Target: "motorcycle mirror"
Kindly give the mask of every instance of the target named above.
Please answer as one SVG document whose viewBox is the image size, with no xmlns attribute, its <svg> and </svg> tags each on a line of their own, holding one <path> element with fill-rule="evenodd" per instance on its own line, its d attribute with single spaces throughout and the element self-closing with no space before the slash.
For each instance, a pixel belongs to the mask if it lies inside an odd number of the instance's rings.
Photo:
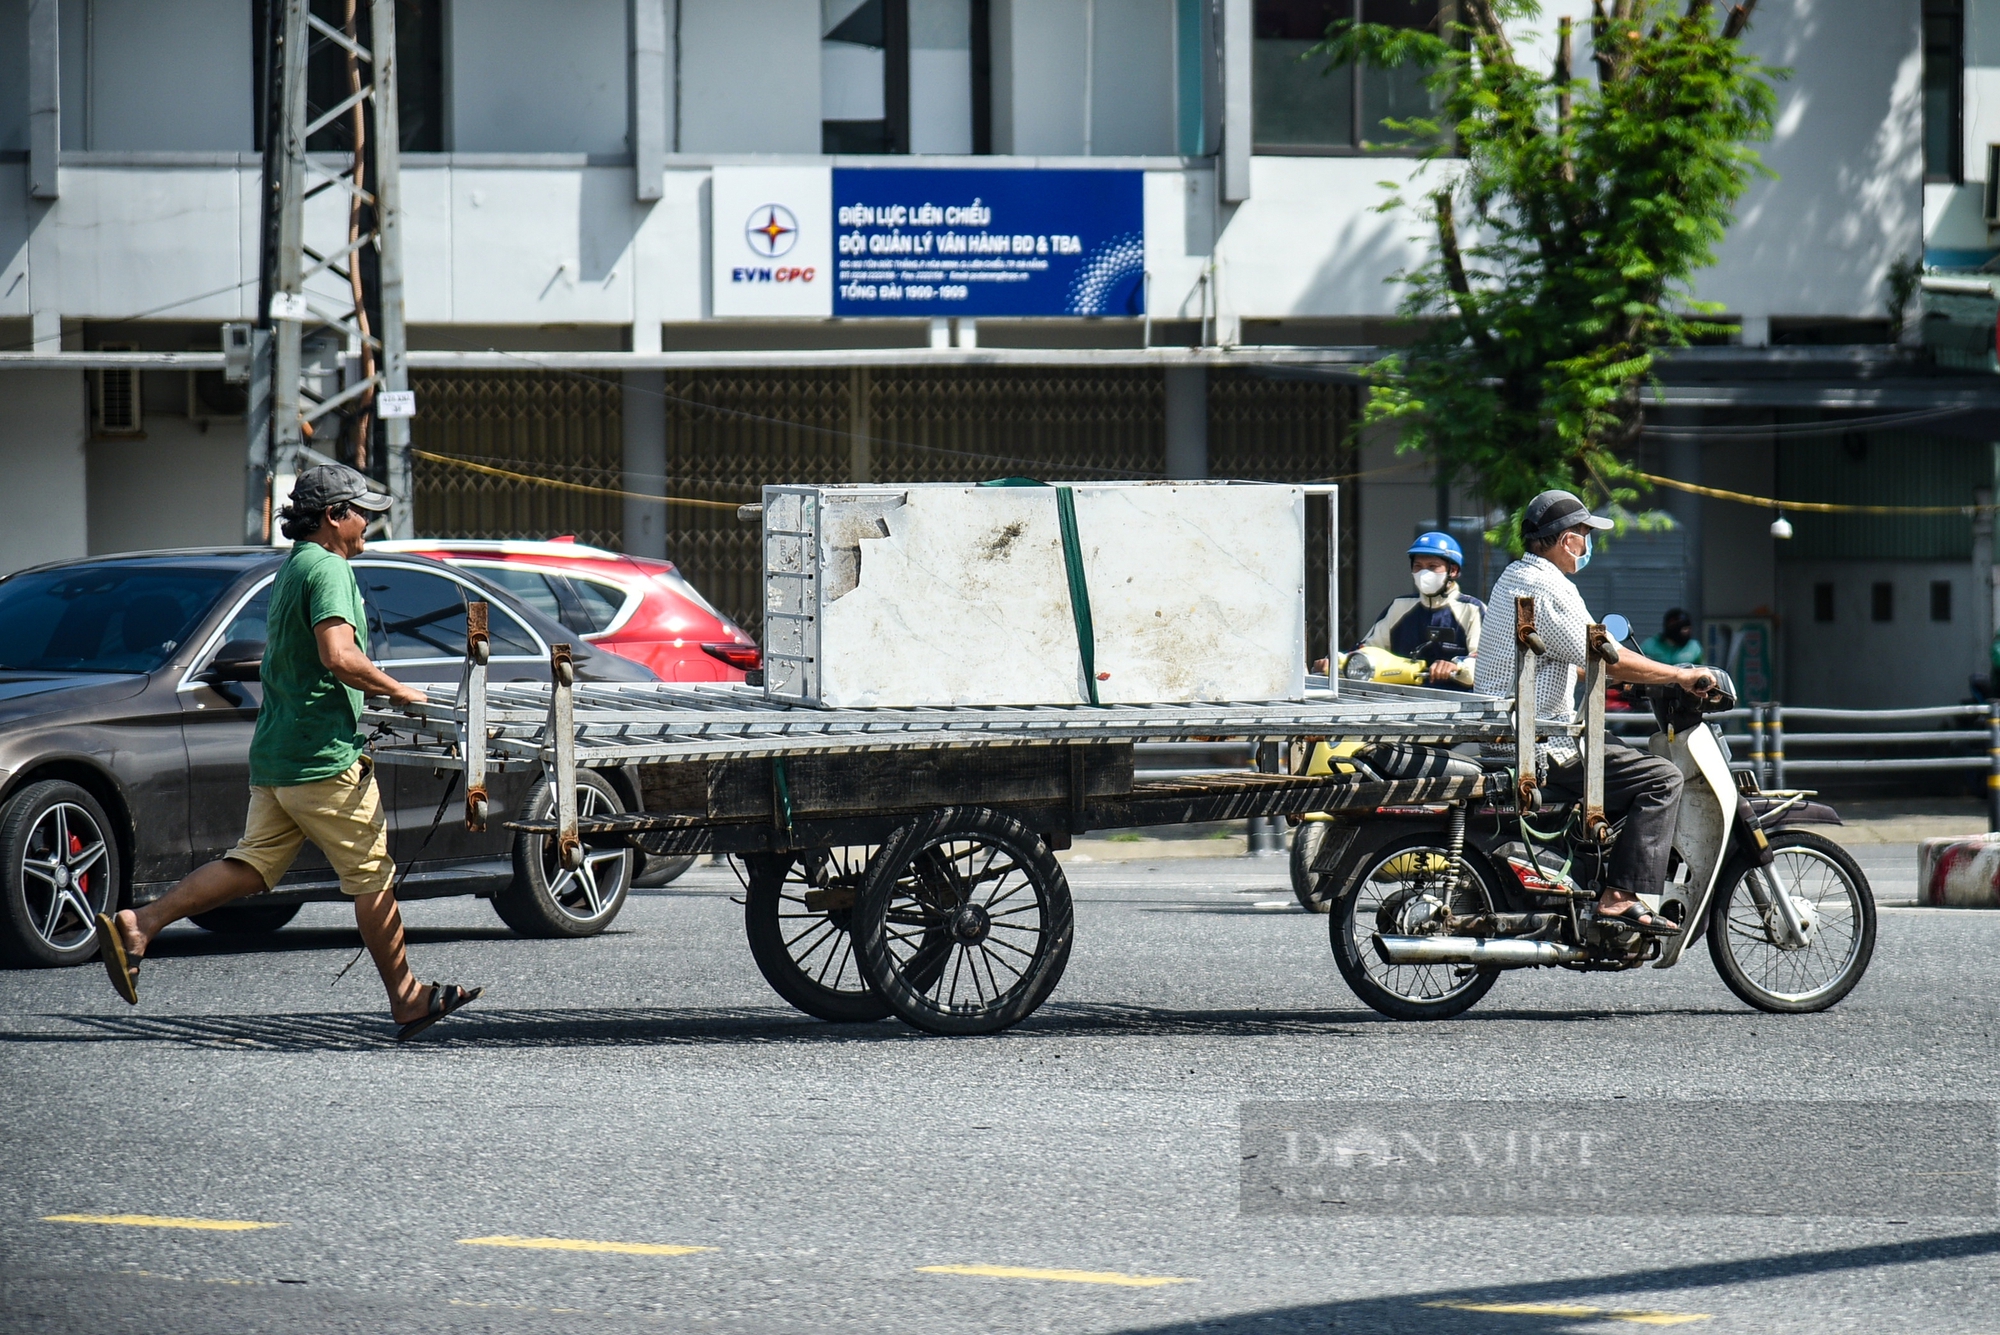
<svg viewBox="0 0 2000 1335">
<path fill-rule="evenodd" d="M 1631 636 L 1631 626 L 1627 618 L 1619 614 L 1614 613 L 1606 616 L 1602 623 L 1610 640 L 1614 643 L 1623 643 Z"/>
</svg>

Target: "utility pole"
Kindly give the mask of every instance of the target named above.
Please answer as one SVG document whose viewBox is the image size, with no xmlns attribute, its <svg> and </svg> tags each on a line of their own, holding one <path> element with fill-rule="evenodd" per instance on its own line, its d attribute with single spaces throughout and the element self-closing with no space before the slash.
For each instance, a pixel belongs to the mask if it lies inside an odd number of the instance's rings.
<svg viewBox="0 0 2000 1335">
<path fill-rule="evenodd" d="M 344 24 L 336 27 L 311 12 L 308 0 L 266 0 L 267 84 L 259 318 L 252 340 L 251 403 L 247 421 L 244 540 L 257 546 L 271 541 L 275 512 L 287 499 L 291 477 L 315 463 L 340 460 L 382 477 L 396 503 L 388 521 L 392 537 L 414 537 L 409 439 L 414 400 L 408 393 L 400 241 L 399 127 L 396 92 L 394 0 L 347 0 Z M 345 65 L 345 97 L 318 111 L 308 101 L 308 71 L 315 55 Z M 349 130 L 349 163 L 340 171 L 307 155 L 310 138 L 336 124 Z M 337 379 L 321 357 L 306 366 L 307 338 L 319 345 L 329 334 L 340 343 Z M 309 238 L 306 203 L 327 191 L 339 191 L 347 207 L 315 212 Z M 359 21 L 364 5 L 369 20 L 365 43 Z"/>
</svg>

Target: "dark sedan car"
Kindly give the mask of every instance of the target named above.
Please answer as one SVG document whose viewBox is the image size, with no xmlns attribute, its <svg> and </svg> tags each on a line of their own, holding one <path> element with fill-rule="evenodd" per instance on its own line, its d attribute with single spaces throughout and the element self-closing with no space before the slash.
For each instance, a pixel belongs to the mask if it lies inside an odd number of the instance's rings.
<svg viewBox="0 0 2000 1335">
<path fill-rule="evenodd" d="M 285 554 L 267 548 L 141 552 L 37 567 L 0 579 L 0 961 L 18 967 L 74 965 L 94 955 L 93 916 L 107 906 L 148 903 L 194 867 L 223 854 L 240 835 L 247 804 L 247 751 L 262 692 L 256 679 L 272 582 Z M 432 830 L 448 777 L 426 769 L 386 765 L 377 772 L 395 860 L 409 868 L 402 899 L 471 894 L 490 897 L 503 919 L 525 935 L 586 935 L 603 929 L 616 914 L 634 877 L 636 853 L 595 853 L 580 873 L 560 869 L 541 839 L 517 838 L 499 827 L 513 812 L 547 807 L 549 797 L 535 775 L 514 771 L 493 775 L 489 832 L 469 833 L 455 798 Z M 460 678 L 468 599 L 490 603 L 492 681 L 548 680 L 549 645 L 576 639 L 561 625 L 471 574 L 410 554 L 364 553 L 352 563 L 367 604 L 369 652 L 389 674 L 449 696 Z M 340 898 L 331 869 L 311 846 L 274 892 L 194 920 L 215 931 L 270 931 L 289 921 L 303 901 Z M 580 678 L 603 681 L 655 680 L 649 669 L 618 656 L 574 643 Z M 616 771 L 579 775 L 579 806 L 586 811 L 625 808 L 634 797 Z"/>
</svg>

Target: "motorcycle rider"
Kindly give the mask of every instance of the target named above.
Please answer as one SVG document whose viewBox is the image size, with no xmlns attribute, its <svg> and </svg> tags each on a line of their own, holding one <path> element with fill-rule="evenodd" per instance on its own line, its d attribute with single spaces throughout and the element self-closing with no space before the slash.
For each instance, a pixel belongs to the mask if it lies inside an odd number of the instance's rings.
<svg viewBox="0 0 2000 1335">
<path fill-rule="evenodd" d="M 1660 662 L 1672 664 L 1697 664 L 1705 661 L 1705 654 L 1700 641 L 1693 638 L 1693 621 L 1688 612 L 1680 608 L 1672 608 L 1665 613 L 1661 631 L 1642 643 L 1641 650 L 1648 657 Z"/>
<path fill-rule="evenodd" d="M 1427 660 L 1430 685 L 1457 689 L 1473 688 L 1485 603 L 1461 591 L 1458 584 L 1464 557 L 1459 543 L 1447 533 L 1434 531 L 1421 534 L 1408 550 L 1416 595 L 1394 599 L 1365 637 L 1362 645 L 1386 650 L 1405 658 Z"/>
<path fill-rule="evenodd" d="M 1593 515 L 1578 497 L 1564 490 L 1548 490 L 1536 496 L 1523 511 L 1521 530 L 1526 553 L 1508 566 L 1490 592 L 1495 605 L 1510 609 L 1518 596 L 1534 596 L 1536 629 L 1549 650 L 1538 662 L 1535 683 L 1537 717 L 1544 725 L 1574 723 L 1578 672 L 1587 662 L 1587 628 L 1594 621 L 1570 578 L 1592 559 L 1592 532 L 1612 527 L 1612 521 Z M 1626 815 L 1604 875 L 1597 916 L 1652 935 L 1674 935 L 1680 928 L 1643 908 L 1637 893 L 1658 894 L 1665 883 L 1684 776 L 1671 761 L 1603 738 L 1606 816 Z M 1613 680 L 1642 684 L 1672 684 L 1699 695 L 1713 689 L 1715 677 L 1699 665 L 1667 665 L 1627 648 L 1607 671 Z M 1562 800 L 1581 800 L 1585 779 L 1576 737 L 1556 736 L 1542 739 L 1537 749 L 1546 791 Z M 1518 646 L 1509 634 L 1478 659 L 1475 691 L 1497 697 L 1516 692 Z"/>
</svg>

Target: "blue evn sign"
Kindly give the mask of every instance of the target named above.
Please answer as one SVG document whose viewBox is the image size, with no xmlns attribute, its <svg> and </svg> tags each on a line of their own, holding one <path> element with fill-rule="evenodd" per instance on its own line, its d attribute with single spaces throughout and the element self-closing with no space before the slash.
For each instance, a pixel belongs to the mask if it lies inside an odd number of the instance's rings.
<svg viewBox="0 0 2000 1335">
<path fill-rule="evenodd" d="M 835 168 L 833 175 L 836 280 L 832 313 L 842 317 L 1138 316 L 1143 314 L 1144 237 L 1142 172 L 1121 170 L 865 168 Z"/>
</svg>

